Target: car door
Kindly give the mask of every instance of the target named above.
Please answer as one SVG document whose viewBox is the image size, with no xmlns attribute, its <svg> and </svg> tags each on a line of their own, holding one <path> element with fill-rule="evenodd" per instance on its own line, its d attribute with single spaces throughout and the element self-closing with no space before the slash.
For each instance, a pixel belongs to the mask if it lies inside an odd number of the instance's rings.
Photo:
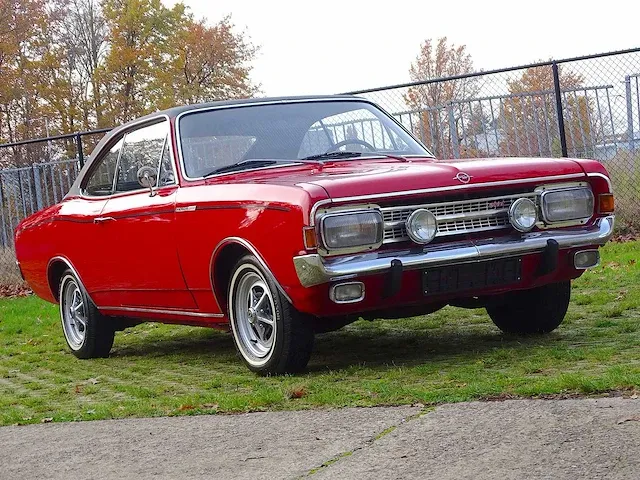
<svg viewBox="0 0 640 480">
<path fill-rule="evenodd" d="M 152 123 L 126 133 L 119 158 L 113 192 L 96 221 L 99 227 L 100 243 L 105 246 L 99 261 L 104 274 L 99 291 L 94 292 L 94 297 L 101 307 L 114 307 L 128 309 L 150 309 L 189 310 L 197 308 L 193 299 L 186 286 L 182 273 L 176 247 L 175 202 L 177 188 L 174 164 L 171 154 L 168 120 Z M 142 186 L 138 179 L 138 173 L 142 167 L 151 168 L 150 172 L 155 172 L 156 186 L 150 189 Z"/>
<path fill-rule="evenodd" d="M 119 135 L 99 153 L 82 182 L 81 194 L 62 201 L 52 233 L 58 238 L 62 239 L 57 255 L 66 258 L 76 269 L 89 293 L 93 297 L 94 291 L 101 289 L 104 279 L 102 260 L 99 253 L 106 247 L 101 242 L 100 234 L 102 230 L 95 220 L 100 217 L 109 197 L 112 193 L 118 159 L 123 145 L 123 135 Z"/>
</svg>

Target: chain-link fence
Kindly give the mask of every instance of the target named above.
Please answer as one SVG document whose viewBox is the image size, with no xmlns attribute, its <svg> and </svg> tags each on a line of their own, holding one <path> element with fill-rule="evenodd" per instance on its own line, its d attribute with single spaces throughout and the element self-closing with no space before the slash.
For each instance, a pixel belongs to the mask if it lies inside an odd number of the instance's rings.
<svg viewBox="0 0 640 480">
<path fill-rule="evenodd" d="M 527 157 L 571 157 L 596 159 L 605 165 L 612 177 L 616 193 L 618 228 L 640 228 L 640 206 L 640 48 L 627 51 L 545 62 L 524 66 L 353 92 L 373 100 L 393 115 L 419 138 L 441 159 L 506 156 Z"/>
<path fill-rule="evenodd" d="M 0 145 L 0 285 L 15 285 L 21 282 L 20 275 L 15 263 L 13 236 L 15 228 L 21 220 L 42 209 L 58 203 L 68 191 L 75 180 L 84 161 L 84 150 L 91 148 L 108 129 L 4 144 Z"/>
<path fill-rule="evenodd" d="M 427 145 L 440 159 L 506 156 L 576 157 L 596 159 L 603 163 L 611 174 L 616 192 L 618 228 L 640 228 L 640 48 L 626 51 L 561 60 L 398 85 L 351 92 L 372 99 L 393 115 Z M 19 282 L 13 250 L 13 231 L 18 222 L 35 211 L 58 202 L 73 182 L 82 163 L 82 136 L 106 131 L 102 130 L 0 146 L 0 284 Z M 350 121 L 348 133 L 342 124 L 331 125 L 335 139 L 358 137 L 358 132 L 367 140 L 367 129 L 376 129 L 364 118 L 359 126 Z"/>
</svg>

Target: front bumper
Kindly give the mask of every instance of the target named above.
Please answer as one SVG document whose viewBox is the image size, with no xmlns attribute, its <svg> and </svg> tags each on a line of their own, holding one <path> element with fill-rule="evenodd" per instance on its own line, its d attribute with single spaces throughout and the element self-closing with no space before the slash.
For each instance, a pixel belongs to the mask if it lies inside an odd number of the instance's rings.
<svg viewBox="0 0 640 480">
<path fill-rule="evenodd" d="M 395 251 L 368 253 L 330 258 L 324 258 L 318 254 L 311 254 L 293 257 L 294 265 L 301 284 L 305 287 L 310 287 L 333 281 L 386 272 L 392 268 L 392 262 L 399 261 L 403 269 L 418 269 L 442 265 L 468 262 L 508 256 L 516 256 L 543 251 L 547 246 L 549 240 L 556 240 L 560 249 L 565 249 L 605 244 L 612 236 L 614 224 L 614 216 L 608 216 L 597 220 L 593 225 L 577 228 L 558 230 L 549 230 L 511 236 L 459 242 Z"/>
</svg>

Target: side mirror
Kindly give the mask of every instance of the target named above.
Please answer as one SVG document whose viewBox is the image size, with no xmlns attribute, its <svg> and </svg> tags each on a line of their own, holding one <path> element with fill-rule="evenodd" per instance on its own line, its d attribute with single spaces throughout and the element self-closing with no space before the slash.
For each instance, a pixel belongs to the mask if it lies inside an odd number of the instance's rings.
<svg viewBox="0 0 640 480">
<path fill-rule="evenodd" d="M 157 184 L 157 170 L 149 166 L 143 166 L 138 170 L 137 175 L 138 182 L 142 187 L 150 189 L 150 195 L 153 196 L 155 195 L 154 188 Z"/>
</svg>

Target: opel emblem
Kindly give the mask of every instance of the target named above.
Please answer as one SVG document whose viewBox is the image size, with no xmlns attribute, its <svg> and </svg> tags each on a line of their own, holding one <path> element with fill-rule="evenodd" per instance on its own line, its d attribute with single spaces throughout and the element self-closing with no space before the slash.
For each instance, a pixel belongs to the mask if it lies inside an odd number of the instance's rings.
<svg viewBox="0 0 640 480">
<path fill-rule="evenodd" d="M 464 172 L 460 172 L 453 178 L 456 179 L 462 183 L 465 184 L 469 183 L 472 177 L 472 176 Z"/>
</svg>

